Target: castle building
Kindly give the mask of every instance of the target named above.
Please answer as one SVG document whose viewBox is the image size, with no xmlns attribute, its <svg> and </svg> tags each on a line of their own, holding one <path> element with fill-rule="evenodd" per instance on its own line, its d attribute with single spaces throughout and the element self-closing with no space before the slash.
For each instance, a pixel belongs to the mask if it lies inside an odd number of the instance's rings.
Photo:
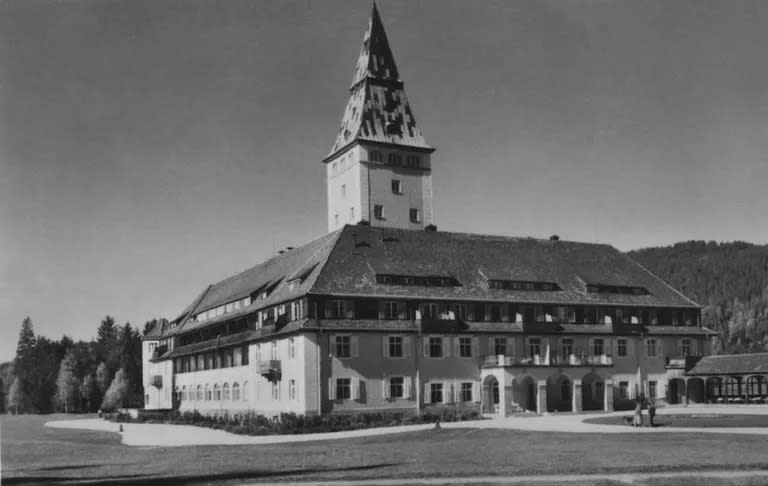
<svg viewBox="0 0 768 486">
<path fill-rule="evenodd" d="M 431 158 L 434 151 L 418 129 L 375 5 L 355 72 L 340 131 L 326 163 L 329 234 L 207 287 L 171 323 L 157 326 L 143 338 L 144 386 L 147 409 L 175 409 L 213 414 L 255 412 L 272 417 L 284 412 L 315 414 L 395 409 L 417 412 L 429 407 L 475 407 L 487 414 L 507 415 L 517 412 L 611 410 L 641 395 L 675 402 L 706 400 L 706 390 L 687 387 L 680 377 L 699 356 L 709 354 L 710 331 L 701 326 L 700 306 L 609 245 L 437 231 L 432 222 Z"/>
</svg>

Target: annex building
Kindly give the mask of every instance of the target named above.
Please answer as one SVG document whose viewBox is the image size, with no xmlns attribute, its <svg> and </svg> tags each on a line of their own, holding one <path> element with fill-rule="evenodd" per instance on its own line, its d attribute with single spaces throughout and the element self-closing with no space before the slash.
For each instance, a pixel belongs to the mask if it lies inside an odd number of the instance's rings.
<svg viewBox="0 0 768 486">
<path fill-rule="evenodd" d="M 205 288 L 171 323 L 154 328 L 143 340 L 145 408 L 192 410 L 213 414 L 253 411 L 271 417 L 283 412 L 314 414 L 394 409 L 419 411 L 429 406 L 478 407 L 488 414 L 555 411 L 611 410 L 641 395 L 674 401 L 685 399 L 677 384 L 691 358 L 709 354 L 710 331 L 701 326 L 699 306 L 611 246 L 567 241 L 441 232 L 433 225 L 431 172 L 433 150 L 417 126 L 375 5 L 354 74 L 339 134 L 324 162 L 326 167 L 328 234 Z"/>
</svg>

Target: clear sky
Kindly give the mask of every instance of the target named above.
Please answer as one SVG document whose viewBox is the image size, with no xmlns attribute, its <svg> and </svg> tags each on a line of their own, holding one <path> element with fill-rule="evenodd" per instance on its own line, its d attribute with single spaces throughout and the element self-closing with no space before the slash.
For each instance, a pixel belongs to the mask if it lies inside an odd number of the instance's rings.
<svg viewBox="0 0 768 486">
<path fill-rule="evenodd" d="M 12 358 L 22 318 L 30 315 L 39 334 L 89 339 L 106 313 L 140 327 L 152 317 L 175 317 L 206 285 L 260 262 L 282 247 L 299 245 L 326 232 L 323 159 L 335 138 L 371 6 L 366 1 L 12 0 L 0 4 L 0 360 Z M 438 149 L 433 158 L 434 214 L 440 230 L 543 237 L 556 233 L 565 239 L 608 242 L 624 250 L 694 239 L 768 241 L 768 2 L 681 0 L 426 1 L 383 1 L 378 6 L 416 118 L 428 142 Z"/>
</svg>

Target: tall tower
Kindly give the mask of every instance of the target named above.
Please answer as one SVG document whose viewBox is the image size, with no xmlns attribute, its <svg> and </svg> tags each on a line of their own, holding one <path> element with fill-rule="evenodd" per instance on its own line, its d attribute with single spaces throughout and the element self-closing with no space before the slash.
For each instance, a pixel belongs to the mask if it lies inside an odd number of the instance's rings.
<svg viewBox="0 0 768 486">
<path fill-rule="evenodd" d="M 418 127 L 409 104 L 377 10 L 374 4 L 368 28 L 365 34 L 339 133 L 329 154 L 324 160 L 327 176 L 328 230 L 333 231 L 348 223 L 356 223 L 364 219 L 374 226 L 420 229 L 432 223 L 431 155 L 435 149 L 428 145 Z"/>
</svg>

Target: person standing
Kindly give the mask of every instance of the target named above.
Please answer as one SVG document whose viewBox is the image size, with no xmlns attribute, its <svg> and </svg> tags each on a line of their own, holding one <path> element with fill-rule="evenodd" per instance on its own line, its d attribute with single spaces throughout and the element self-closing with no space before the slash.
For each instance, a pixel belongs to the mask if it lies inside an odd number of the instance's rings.
<svg viewBox="0 0 768 486">
<path fill-rule="evenodd" d="M 636 405 L 634 411 L 634 422 L 633 426 L 636 427 L 641 427 L 642 425 L 642 403 L 638 398 L 636 401 Z"/>
<path fill-rule="evenodd" d="M 655 414 L 656 416 L 656 411 L 655 404 L 653 400 L 650 400 L 649 403 L 648 410 L 649 420 L 649 424 L 650 428 L 655 426 L 654 422 Z"/>
</svg>

